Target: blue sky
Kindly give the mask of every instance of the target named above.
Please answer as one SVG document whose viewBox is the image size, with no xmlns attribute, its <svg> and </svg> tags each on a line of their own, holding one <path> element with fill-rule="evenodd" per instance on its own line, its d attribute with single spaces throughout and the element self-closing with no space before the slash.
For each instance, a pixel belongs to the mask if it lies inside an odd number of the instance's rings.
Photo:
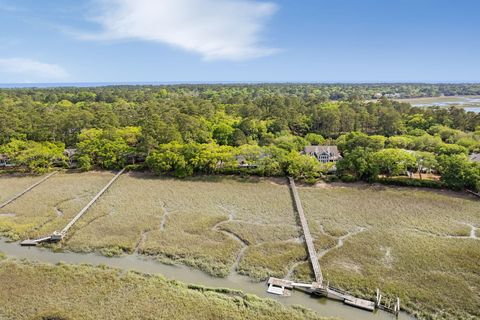
<svg viewBox="0 0 480 320">
<path fill-rule="evenodd" d="M 33 82 L 202 82 L 236 81 L 277 82 L 476 82 L 480 81 L 480 0 L 317 0 L 110 0 L 0 0 L 0 83 Z"/>
</svg>

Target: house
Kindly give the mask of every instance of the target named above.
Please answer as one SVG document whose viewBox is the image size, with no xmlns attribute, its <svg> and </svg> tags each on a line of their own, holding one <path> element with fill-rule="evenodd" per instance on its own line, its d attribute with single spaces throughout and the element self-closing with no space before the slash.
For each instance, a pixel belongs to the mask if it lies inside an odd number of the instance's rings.
<svg viewBox="0 0 480 320">
<path fill-rule="evenodd" d="M 261 160 L 269 156 L 265 153 L 261 153 L 257 155 L 239 155 L 235 156 L 235 158 L 237 162 L 239 168 L 243 168 L 252 169 L 259 167 L 257 161 Z"/>
<path fill-rule="evenodd" d="M 1 168 L 14 167 L 17 165 L 10 163 L 10 160 L 7 155 L 3 154 L 0 154 L 0 166 Z"/>
<path fill-rule="evenodd" d="M 77 166 L 76 153 L 77 155 L 77 149 L 72 148 L 68 148 L 64 150 L 64 154 L 67 158 L 68 166 L 70 168 L 76 168 Z"/>
<path fill-rule="evenodd" d="M 338 149 L 337 146 L 306 146 L 304 149 L 304 154 L 306 154 L 314 156 L 319 161 L 323 163 L 334 162 L 336 162 L 342 158 Z"/>
<path fill-rule="evenodd" d="M 480 162 L 480 153 L 472 153 L 469 157 L 471 161 L 476 162 Z"/>
<path fill-rule="evenodd" d="M 7 165 L 8 161 L 8 157 L 6 155 L 2 154 L 0 154 L 0 167 L 5 167 Z"/>
</svg>

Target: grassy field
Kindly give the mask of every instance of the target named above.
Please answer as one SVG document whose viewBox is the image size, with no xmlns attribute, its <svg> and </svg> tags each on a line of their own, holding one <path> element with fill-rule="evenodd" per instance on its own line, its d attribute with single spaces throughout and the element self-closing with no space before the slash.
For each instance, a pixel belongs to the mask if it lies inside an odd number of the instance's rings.
<svg viewBox="0 0 480 320">
<path fill-rule="evenodd" d="M 480 227 L 480 201 L 449 192 L 438 192 L 400 188 L 392 188 L 363 186 L 359 187 L 316 188 L 301 188 L 300 193 L 314 238 L 320 238 L 326 235 L 344 239 L 344 245 L 328 251 L 317 248 L 323 256 L 320 261 L 326 279 L 338 286 L 365 296 L 371 295 L 378 286 L 391 297 L 400 296 L 404 307 L 427 318 L 433 314 L 439 319 L 477 319 L 480 315 L 480 239 L 470 238 L 471 226 Z M 295 277 L 307 280 L 312 278 L 309 264 L 301 264 L 294 271 Z"/>
<path fill-rule="evenodd" d="M 480 201 L 458 193 L 378 186 L 330 184 L 325 187 L 300 187 L 299 190 L 325 277 L 330 283 L 366 297 L 371 297 L 378 286 L 390 297 L 400 296 L 404 307 L 426 319 L 474 319 L 480 317 L 480 239 Z M 273 276 L 310 281 L 311 273 L 288 187 L 283 180 L 246 179 L 223 177 L 200 177 L 188 180 L 157 178 L 142 173 L 130 173 L 122 176 L 73 228 L 64 241 L 53 247 L 83 252 L 97 251 L 109 256 L 134 252 L 154 256 L 165 262 L 189 264 L 217 276 L 225 276 L 235 270 L 257 279 Z M 15 216 L 0 216 L 0 230 L 15 239 L 28 234 L 47 232 L 57 229 L 109 180 L 111 173 L 86 173 L 82 174 L 61 174 L 0 212 L 13 212 Z M 67 201 L 61 204 L 63 215 L 54 214 L 59 201 Z"/>
<path fill-rule="evenodd" d="M 276 302 L 255 297 L 226 289 L 211 289 L 187 285 L 174 281 L 169 281 L 160 276 L 148 276 L 132 272 L 124 273 L 118 270 L 104 267 L 61 265 L 56 266 L 43 264 L 20 263 L 3 259 L 0 263 L 0 319 L 13 319 L 17 320 L 30 319 L 42 320 L 47 319 L 65 320 L 82 319 L 209 319 L 253 319 L 257 320 L 280 319 L 320 319 L 316 314 L 301 308 L 286 307 Z"/>
</svg>

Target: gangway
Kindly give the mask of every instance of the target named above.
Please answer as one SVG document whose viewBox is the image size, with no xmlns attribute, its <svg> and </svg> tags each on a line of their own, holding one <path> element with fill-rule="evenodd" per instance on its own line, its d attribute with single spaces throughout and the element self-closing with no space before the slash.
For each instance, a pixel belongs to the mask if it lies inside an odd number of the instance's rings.
<svg viewBox="0 0 480 320">
<path fill-rule="evenodd" d="M 105 187 L 101 189 L 89 203 L 77 213 L 73 219 L 60 231 L 56 231 L 51 235 L 34 239 L 27 239 L 22 241 L 19 245 L 26 246 L 34 246 L 40 243 L 45 242 L 57 242 L 62 240 L 65 236 L 69 230 L 89 209 L 108 189 L 118 178 L 122 175 L 126 168 L 123 168 L 109 181 Z"/>
</svg>

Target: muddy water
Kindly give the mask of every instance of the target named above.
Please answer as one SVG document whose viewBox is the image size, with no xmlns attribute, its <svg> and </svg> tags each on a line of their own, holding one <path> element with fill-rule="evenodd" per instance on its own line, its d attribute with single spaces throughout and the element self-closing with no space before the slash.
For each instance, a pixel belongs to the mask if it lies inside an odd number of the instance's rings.
<svg viewBox="0 0 480 320">
<path fill-rule="evenodd" d="M 373 320 L 395 319 L 395 316 L 381 311 L 373 313 L 346 306 L 341 303 L 323 298 L 314 297 L 298 291 L 294 292 L 291 297 L 280 297 L 266 293 L 266 287 L 264 283 L 252 282 L 249 277 L 233 274 L 226 278 L 219 278 L 213 277 L 199 270 L 180 265 L 168 265 L 157 262 L 153 259 L 144 257 L 136 254 L 119 257 L 109 258 L 92 253 L 84 254 L 69 252 L 55 253 L 45 248 L 29 247 L 22 247 L 17 243 L 8 243 L 0 238 L 0 252 L 5 253 L 8 257 L 54 264 L 60 262 L 75 264 L 85 263 L 95 265 L 101 264 L 124 270 L 133 270 L 144 273 L 153 274 L 160 274 L 169 279 L 173 279 L 186 283 L 196 284 L 211 287 L 218 287 L 236 289 L 262 297 L 274 299 L 286 305 L 301 305 L 316 311 L 323 316 L 336 317 L 346 320 Z M 402 312 L 397 319 L 404 320 L 414 320 L 408 315 Z"/>
</svg>

